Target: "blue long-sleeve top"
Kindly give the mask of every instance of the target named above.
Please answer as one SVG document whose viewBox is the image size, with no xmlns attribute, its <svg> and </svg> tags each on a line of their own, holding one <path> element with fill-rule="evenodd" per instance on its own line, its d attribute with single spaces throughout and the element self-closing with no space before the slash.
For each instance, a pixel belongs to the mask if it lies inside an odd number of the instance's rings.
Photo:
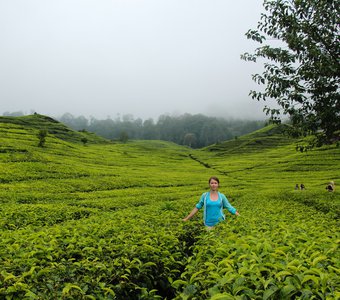
<svg viewBox="0 0 340 300">
<path fill-rule="evenodd" d="M 229 202 L 226 196 L 218 191 L 218 199 L 216 200 L 211 200 L 210 197 L 210 192 L 205 192 L 207 193 L 203 193 L 199 201 L 196 205 L 197 210 L 198 209 L 202 209 L 200 208 L 204 207 L 204 224 L 207 226 L 213 226 L 224 220 L 225 220 L 225 216 L 223 212 L 223 208 L 225 208 L 232 214 L 236 214 L 237 209 L 233 207 Z"/>
</svg>

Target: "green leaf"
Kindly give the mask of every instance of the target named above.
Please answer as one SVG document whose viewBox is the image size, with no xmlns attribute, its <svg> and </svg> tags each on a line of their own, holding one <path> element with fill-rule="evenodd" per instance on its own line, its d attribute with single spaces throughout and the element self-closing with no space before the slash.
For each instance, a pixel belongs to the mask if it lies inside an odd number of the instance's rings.
<svg viewBox="0 0 340 300">
<path fill-rule="evenodd" d="M 218 280 L 219 285 L 224 286 L 224 285 L 232 283 L 237 276 L 234 274 L 230 272 L 226 274 L 224 275 L 226 276 L 224 276 Z"/>
<path fill-rule="evenodd" d="M 327 258 L 327 256 L 323 255 L 317 257 L 313 260 L 312 264 L 314 267 L 320 262 L 326 260 Z"/>
<path fill-rule="evenodd" d="M 180 280 L 175 280 L 172 284 L 173 287 L 177 289 L 181 286 L 183 285 L 187 285 L 188 283 L 186 281 L 182 280 L 178 279 Z"/>
<path fill-rule="evenodd" d="M 116 296 L 115 292 L 110 288 L 104 287 L 102 287 L 102 289 L 105 293 L 105 295 L 108 295 L 109 294 L 113 296 L 114 298 Z"/>
<path fill-rule="evenodd" d="M 291 297 L 296 291 L 297 293 L 297 290 L 295 286 L 291 285 L 287 285 L 282 288 L 281 287 L 280 293 L 281 297 L 285 299 L 286 298 Z"/>
<path fill-rule="evenodd" d="M 301 292 L 301 299 L 304 300 L 308 300 L 312 298 L 313 294 L 313 292 L 312 291 L 308 289 L 305 289 L 299 292 Z"/>
<path fill-rule="evenodd" d="M 239 293 L 250 289 L 246 286 L 238 286 L 233 289 L 233 293 L 234 295 L 238 295 Z"/>
<path fill-rule="evenodd" d="M 189 282 L 192 283 L 194 282 L 194 280 L 196 277 L 204 272 L 205 272 L 205 270 L 201 270 L 199 271 L 194 273 L 190 278 Z"/>
<path fill-rule="evenodd" d="M 64 287 L 62 291 L 62 295 L 65 296 L 69 294 L 72 289 L 74 289 L 78 290 L 82 293 L 83 293 L 82 289 L 77 285 L 69 283 L 67 283 L 65 287 Z"/>
<path fill-rule="evenodd" d="M 263 300 L 267 300 L 276 295 L 279 290 L 279 288 L 275 286 L 276 287 L 271 287 L 271 288 L 264 291 L 263 296 Z"/>
<path fill-rule="evenodd" d="M 226 293 L 218 293 L 220 294 L 216 294 L 209 299 L 212 300 L 233 300 L 236 298 L 230 294 Z"/>
<path fill-rule="evenodd" d="M 286 276 L 292 276 L 292 273 L 288 271 L 281 271 L 277 273 L 276 272 L 275 276 L 278 280 L 282 281 L 284 280 Z"/>
<path fill-rule="evenodd" d="M 340 269 L 336 268 L 332 266 L 329 266 L 327 267 L 329 271 L 333 271 L 339 275 L 340 277 Z"/>
<path fill-rule="evenodd" d="M 36 267 L 32 266 L 34 267 L 30 267 L 32 268 L 27 272 L 25 272 L 21 275 L 24 277 L 28 277 L 33 275 Z"/>
<path fill-rule="evenodd" d="M 308 275 L 304 276 L 301 282 L 301 284 L 303 284 L 308 281 L 310 280 L 314 282 L 318 287 L 319 285 L 319 278 L 313 275 Z"/>
<path fill-rule="evenodd" d="M 153 262 L 146 262 L 148 263 L 144 263 L 143 266 L 144 267 L 151 267 L 152 266 L 157 267 L 157 264 Z"/>
<path fill-rule="evenodd" d="M 307 270 L 302 274 L 306 275 L 310 274 L 320 276 L 322 275 L 322 271 L 319 269 L 315 268 L 311 268 Z"/>
<path fill-rule="evenodd" d="M 204 265 L 207 266 L 208 266 L 208 270 L 216 270 L 217 268 L 218 267 L 214 264 L 210 262 L 205 262 Z"/>
<path fill-rule="evenodd" d="M 217 295 L 215 294 L 220 294 L 220 290 L 218 285 L 217 285 L 213 286 L 214 287 L 208 289 L 209 295 L 212 296 Z"/>
<path fill-rule="evenodd" d="M 40 297 L 31 291 L 27 291 L 25 294 L 25 298 L 26 297 L 33 300 L 35 299 L 39 299 Z"/>
<path fill-rule="evenodd" d="M 8 274 L 4 279 L 4 282 L 8 281 L 12 279 L 16 279 L 16 276 L 12 274 Z"/>
</svg>

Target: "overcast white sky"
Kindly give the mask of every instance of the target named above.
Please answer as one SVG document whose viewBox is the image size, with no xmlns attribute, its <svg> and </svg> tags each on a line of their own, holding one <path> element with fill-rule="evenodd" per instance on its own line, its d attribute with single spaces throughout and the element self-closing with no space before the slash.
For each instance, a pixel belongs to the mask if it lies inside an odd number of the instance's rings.
<svg viewBox="0 0 340 300">
<path fill-rule="evenodd" d="M 36 112 L 56 117 L 68 112 L 76 116 L 93 116 L 98 119 L 131 113 L 136 118 L 156 118 L 162 114 L 201 113 L 212 116 L 251 118 L 265 118 L 262 110 L 265 103 L 253 100 L 248 96 L 249 90 L 258 88 L 251 78 L 251 74 L 262 71 L 261 64 L 242 61 L 239 56 L 245 52 L 250 52 L 258 46 L 255 42 L 247 40 L 244 34 L 251 28 L 255 28 L 263 10 L 261 0 L 47 0 L 0 0 L 0 113 L 19 111 L 26 113 Z"/>
</svg>

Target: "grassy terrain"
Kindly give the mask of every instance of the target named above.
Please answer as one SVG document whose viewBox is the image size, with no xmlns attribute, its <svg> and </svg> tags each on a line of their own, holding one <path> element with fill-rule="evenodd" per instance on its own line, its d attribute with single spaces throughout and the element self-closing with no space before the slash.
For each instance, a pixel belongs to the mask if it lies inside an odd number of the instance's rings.
<svg viewBox="0 0 340 300">
<path fill-rule="evenodd" d="M 340 181 L 340 149 L 334 146 L 322 147 L 306 153 L 296 152 L 295 147 L 305 141 L 294 140 L 282 135 L 280 127 L 270 126 L 243 137 L 199 150 L 194 150 L 164 141 L 130 141 L 124 144 L 105 140 L 87 132 L 76 132 L 45 116 L 34 115 L 20 118 L 0 117 L 0 237 L 0 298 L 11 299 L 338 299 L 340 286 L 339 277 L 339 227 L 340 199 L 338 189 L 333 193 L 326 192 L 325 185 L 329 180 Z M 192 208 L 208 186 L 207 181 L 211 175 L 218 175 L 221 181 L 220 190 L 241 213 L 241 217 L 228 216 L 227 221 L 208 232 L 203 228 L 201 212 L 189 222 L 180 221 Z M 38 133 L 42 128 L 48 131 L 45 147 L 38 147 Z M 293 190 L 296 183 L 305 183 L 306 191 Z M 81 142 L 83 136 L 89 141 L 85 146 Z"/>
</svg>

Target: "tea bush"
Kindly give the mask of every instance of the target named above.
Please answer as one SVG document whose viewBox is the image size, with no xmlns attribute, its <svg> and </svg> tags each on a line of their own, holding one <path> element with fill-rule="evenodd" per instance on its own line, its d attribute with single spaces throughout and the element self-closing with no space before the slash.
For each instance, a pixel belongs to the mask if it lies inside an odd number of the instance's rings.
<svg viewBox="0 0 340 300">
<path fill-rule="evenodd" d="M 330 146 L 303 153 L 296 152 L 295 147 L 300 141 L 281 136 L 273 126 L 235 140 L 199 150 L 194 150 L 163 141 L 128 141 L 124 143 L 113 143 L 96 137 L 88 133 L 76 133 L 47 118 L 42 123 L 35 120 L 7 120 L 0 119 L 0 298 L 7 299 L 339 299 L 339 278 L 339 192 L 327 193 L 324 187 L 329 180 L 339 181 L 340 153 L 338 147 Z M 204 228 L 201 211 L 189 222 L 182 221 L 208 187 L 208 178 L 212 175 L 220 176 L 221 183 L 220 190 L 239 211 L 240 217 L 228 215 L 225 221 L 209 232 Z M 44 147 L 37 147 L 37 133 L 42 126 L 47 126 L 48 133 Z M 296 183 L 305 183 L 306 190 L 293 190 Z M 87 135 L 88 142 L 85 147 L 81 142 L 83 134 Z"/>
</svg>

